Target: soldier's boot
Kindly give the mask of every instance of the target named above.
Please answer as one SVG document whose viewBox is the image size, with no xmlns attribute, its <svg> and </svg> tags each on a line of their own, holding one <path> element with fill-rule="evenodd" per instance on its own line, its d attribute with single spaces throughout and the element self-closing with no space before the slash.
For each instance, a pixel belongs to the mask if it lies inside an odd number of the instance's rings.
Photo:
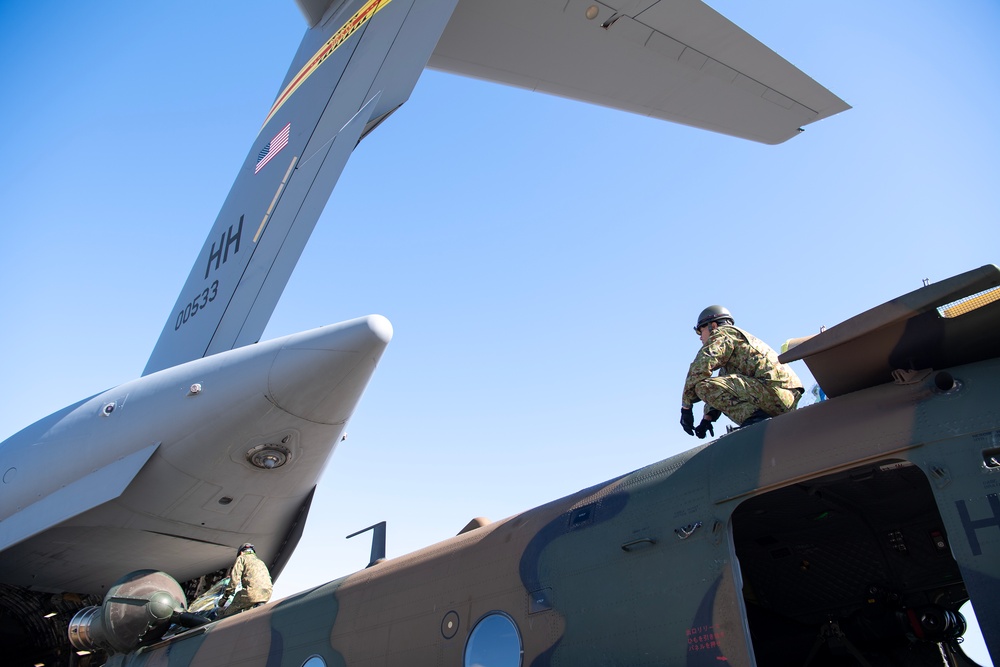
<svg viewBox="0 0 1000 667">
<path fill-rule="evenodd" d="M 740 424 L 739 428 L 743 428 L 769 419 L 771 416 L 762 410 L 758 409 Z"/>
</svg>

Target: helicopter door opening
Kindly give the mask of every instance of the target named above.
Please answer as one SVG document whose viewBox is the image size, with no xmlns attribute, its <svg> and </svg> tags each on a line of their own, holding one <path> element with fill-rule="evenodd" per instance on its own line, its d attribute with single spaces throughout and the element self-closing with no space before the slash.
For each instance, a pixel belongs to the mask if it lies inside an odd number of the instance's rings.
<svg viewBox="0 0 1000 667">
<path fill-rule="evenodd" d="M 958 665 L 973 665 L 958 648 L 967 625 L 959 610 L 969 597 L 948 543 L 948 537 L 927 478 L 919 468 L 906 461 L 889 460 L 802 482 L 757 496 L 741 503 L 732 516 L 733 540 L 743 579 L 743 596 L 757 664 L 768 667 L 846 665 L 945 665 L 945 654 Z"/>
</svg>

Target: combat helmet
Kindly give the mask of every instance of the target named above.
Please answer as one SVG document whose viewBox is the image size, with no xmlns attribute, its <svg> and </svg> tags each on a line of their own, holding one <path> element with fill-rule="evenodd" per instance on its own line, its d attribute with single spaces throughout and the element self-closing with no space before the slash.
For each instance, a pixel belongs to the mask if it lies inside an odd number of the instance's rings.
<svg viewBox="0 0 1000 667">
<path fill-rule="evenodd" d="M 238 551 L 238 555 L 243 553 L 247 551 L 255 552 L 255 546 L 251 543 L 245 543 L 239 547 Z"/>
<path fill-rule="evenodd" d="M 711 305 L 703 310 L 700 314 L 694 329 L 697 334 L 700 329 L 713 322 L 718 322 L 724 320 L 728 320 L 731 324 L 734 320 L 728 309 L 720 305 Z"/>
</svg>

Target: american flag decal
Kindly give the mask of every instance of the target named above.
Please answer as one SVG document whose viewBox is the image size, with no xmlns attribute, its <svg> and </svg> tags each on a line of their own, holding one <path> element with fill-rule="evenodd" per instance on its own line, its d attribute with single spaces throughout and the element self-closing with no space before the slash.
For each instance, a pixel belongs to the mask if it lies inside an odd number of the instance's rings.
<svg viewBox="0 0 1000 667">
<path fill-rule="evenodd" d="M 290 123 L 287 123 L 277 134 L 274 138 L 267 143 L 258 155 L 257 163 L 255 169 L 255 174 L 259 172 L 264 166 L 288 144 L 290 132 Z"/>
</svg>

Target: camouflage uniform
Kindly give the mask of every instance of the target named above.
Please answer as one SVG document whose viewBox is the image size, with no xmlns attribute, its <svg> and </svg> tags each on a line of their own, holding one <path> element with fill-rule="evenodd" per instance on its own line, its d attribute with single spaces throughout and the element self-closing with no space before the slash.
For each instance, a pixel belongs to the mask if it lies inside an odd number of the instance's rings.
<svg viewBox="0 0 1000 667">
<path fill-rule="evenodd" d="M 227 597 L 232 594 L 238 583 L 243 587 L 236 593 L 228 607 L 220 614 L 220 618 L 232 615 L 268 601 L 272 594 L 272 581 L 267 567 L 256 555 L 253 551 L 245 551 L 239 555 L 230 572 L 230 580 L 223 593 L 223 598 Z"/>
<path fill-rule="evenodd" d="M 787 412 L 795 408 L 803 392 L 802 384 L 790 367 L 779 362 L 777 354 L 765 343 L 748 333 L 732 325 L 722 325 L 712 332 L 707 342 L 700 350 L 691 365 L 684 386 L 681 406 L 688 407 L 700 400 L 706 402 L 706 411 L 711 407 L 719 410 L 737 424 L 742 424 L 759 408 L 772 417 Z M 721 368 L 719 377 L 713 377 L 712 372 Z"/>
</svg>

